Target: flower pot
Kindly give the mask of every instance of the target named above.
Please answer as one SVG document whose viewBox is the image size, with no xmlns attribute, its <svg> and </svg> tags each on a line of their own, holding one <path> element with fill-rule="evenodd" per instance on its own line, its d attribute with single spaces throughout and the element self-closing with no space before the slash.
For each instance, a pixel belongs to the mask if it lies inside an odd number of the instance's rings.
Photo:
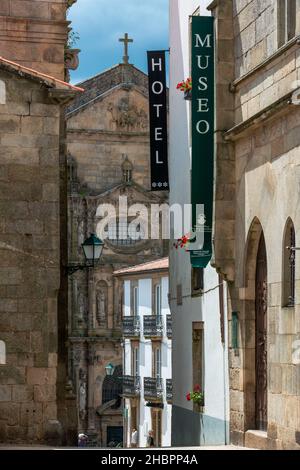
<svg viewBox="0 0 300 470">
<path fill-rule="evenodd" d="M 184 99 L 187 100 L 191 101 L 192 99 L 192 89 L 188 90 L 187 89 L 184 93 Z"/>
<path fill-rule="evenodd" d="M 194 411 L 200 413 L 204 413 L 204 406 L 203 404 L 195 403 L 194 404 Z"/>
</svg>

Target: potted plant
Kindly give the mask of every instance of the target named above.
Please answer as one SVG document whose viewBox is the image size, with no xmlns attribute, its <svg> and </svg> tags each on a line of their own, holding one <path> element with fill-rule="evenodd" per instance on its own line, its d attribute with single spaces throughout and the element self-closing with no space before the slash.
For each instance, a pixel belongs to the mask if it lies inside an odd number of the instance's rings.
<svg viewBox="0 0 300 470">
<path fill-rule="evenodd" d="M 191 234 L 188 234 L 184 235 L 175 242 L 173 246 L 178 250 L 178 248 L 184 248 L 186 252 L 187 250 L 188 252 L 187 248 L 189 244 L 191 241 Z"/>
<path fill-rule="evenodd" d="M 204 394 L 201 390 L 200 384 L 199 386 L 198 384 L 194 386 L 193 391 L 187 393 L 186 397 L 187 401 L 193 401 L 195 408 L 198 412 L 203 412 L 204 410 Z"/>
<path fill-rule="evenodd" d="M 189 100 L 193 99 L 192 98 L 192 79 L 190 78 L 188 78 L 177 84 L 177 89 L 183 92 L 184 92 L 184 99 Z"/>
</svg>

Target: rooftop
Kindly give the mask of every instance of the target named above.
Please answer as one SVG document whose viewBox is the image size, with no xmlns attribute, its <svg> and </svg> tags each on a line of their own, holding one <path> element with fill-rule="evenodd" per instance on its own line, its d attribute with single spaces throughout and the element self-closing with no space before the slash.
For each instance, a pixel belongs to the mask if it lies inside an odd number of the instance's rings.
<svg viewBox="0 0 300 470">
<path fill-rule="evenodd" d="M 9 72 L 15 73 L 23 77 L 31 79 L 42 82 L 44 84 L 49 87 L 58 89 L 62 90 L 66 90 L 82 92 L 84 91 L 84 89 L 76 86 L 74 86 L 68 83 L 30 68 L 24 66 L 0 56 L 0 68 Z"/>
<path fill-rule="evenodd" d="M 120 276 L 127 275 L 131 275 L 155 271 L 168 270 L 169 268 L 169 261 L 168 257 L 160 259 L 154 261 L 141 264 L 115 271 L 113 275 Z"/>
</svg>

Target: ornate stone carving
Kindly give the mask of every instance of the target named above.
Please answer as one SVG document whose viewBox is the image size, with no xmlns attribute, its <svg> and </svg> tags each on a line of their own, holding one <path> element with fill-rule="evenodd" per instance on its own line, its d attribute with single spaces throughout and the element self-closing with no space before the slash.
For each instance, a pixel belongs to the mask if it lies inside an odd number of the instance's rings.
<svg viewBox="0 0 300 470">
<path fill-rule="evenodd" d="M 82 381 L 81 381 L 79 389 L 79 411 L 80 419 L 83 420 L 85 419 L 86 415 L 86 401 L 87 397 L 86 388 L 86 382 Z"/>
<path fill-rule="evenodd" d="M 74 348 L 73 351 L 73 358 L 74 366 L 78 366 L 80 364 L 81 358 L 81 349 L 79 348 Z"/>
<path fill-rule="evenodd" d="M 80 51 L 80 49 L 67 49 L 65 53 L 65 65 L 66 69 L 71 70 L 75 70 L 78 68 L 79 64 L 79 59 L 78 55 Z"/>
<path fill-rule="evenodd" d="M 83 220 L 79 222 L 78 227 L 78 247 L 81 251 L 81 246 L 85 240 L 85 235 L 84 222 Z"/>
<path fill-rule="evenodd" d="M 83 292 L 80 291 L 78 294 L 78 301 L 77 318 L 78 322 L 82 323 L 85 321 L 87 312 L 87 305 L 86 298 Z"/>
<path fill-rule="evenodd" d="M 134 104 L 130 103 L 129 97 L 122 97 L 116 107 L 113 103 L 109 103 L 108 110 L 112 117 L 111 122 L 116 125 L 117 129 L 129 131 L 137 130 L 145 132 L 148 128 L 148 116 L 145 110 L 141 108 L 140 109 Z"/>
<path fill-rule="evenodd" d="M 99 327 L 106 327 L 107 323 L 107 309 L 108 305 L 107 298 L 107 286 L 104 282 L 100 282 L 102 283 L 98 284 L 96 296 L 96 319 Z"/>
<path fill-rule="evenodd" d="M 90 365 L 94 365 L 96 359 L 95 352 L 93 347 L 90 347 L 88 351 L 88 364 Z"/>
<path fill-rule="evenodd" d="M 123 179 L 126 184 L 130 184 L 132 180 L 133 165 L 132 164 L 128 158 L 128 156 L 124 154 L 122 156 L 124 160 L 122 164 L 122 167 Z"/>
</svg>

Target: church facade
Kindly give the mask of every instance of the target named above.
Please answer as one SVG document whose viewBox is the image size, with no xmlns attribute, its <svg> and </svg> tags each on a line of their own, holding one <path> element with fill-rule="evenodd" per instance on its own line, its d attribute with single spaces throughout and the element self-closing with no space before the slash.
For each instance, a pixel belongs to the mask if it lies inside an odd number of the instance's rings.
<svg viewBox="0 0 300 470">
<path fill-rule="evenodd" d="M 125 201 L 129 208 L 137 204 L 142 204 L 150 209 L 151 204 L 161 204 L 166 198 L 165 193 L 154 193 L 150 191 L 150 169 L 148 79 L 144 73 L 128 63 L 125 56 L 124 62 L 80 84 L 86 91 L 69 107 L 67 115 L 68 178 L 68 216 L 69 261 L 76 263 L 83 262 L 81 244 L 92 232 L 103 238 L 98 229 L 104 217 L 103 209 L 107 205 L 114 207 L 116 216 L 113 220 L 108 220 L 104 250 L 99 265 L 95 269 L 74 274 L 69 281 L 69 314 L 68 318 L 69 342 L 69 376 L 72 380 L 78 403 L 78 431 L 88 433 L 91 442 L 103 446 L 123 442 L 123 414 L 120 396 L 122 392 L 122 320 L 123 290 L 121 281 L 113 277 L 113 272 L 118 269 L 162 257 L 165 252 L 163 241 L 145 239 L 142 226 L 137 227 L 138 235 L 133 239 L 119 213 L 120 201 Z M 110 363 L 114 368 L 113 376 L 106 376 L 106 368 Z M 129 213 L 128 222 L 132 221 L 135 215 Z M 126 236 L 120 237 L 121 231 Z"/>
</svg>

